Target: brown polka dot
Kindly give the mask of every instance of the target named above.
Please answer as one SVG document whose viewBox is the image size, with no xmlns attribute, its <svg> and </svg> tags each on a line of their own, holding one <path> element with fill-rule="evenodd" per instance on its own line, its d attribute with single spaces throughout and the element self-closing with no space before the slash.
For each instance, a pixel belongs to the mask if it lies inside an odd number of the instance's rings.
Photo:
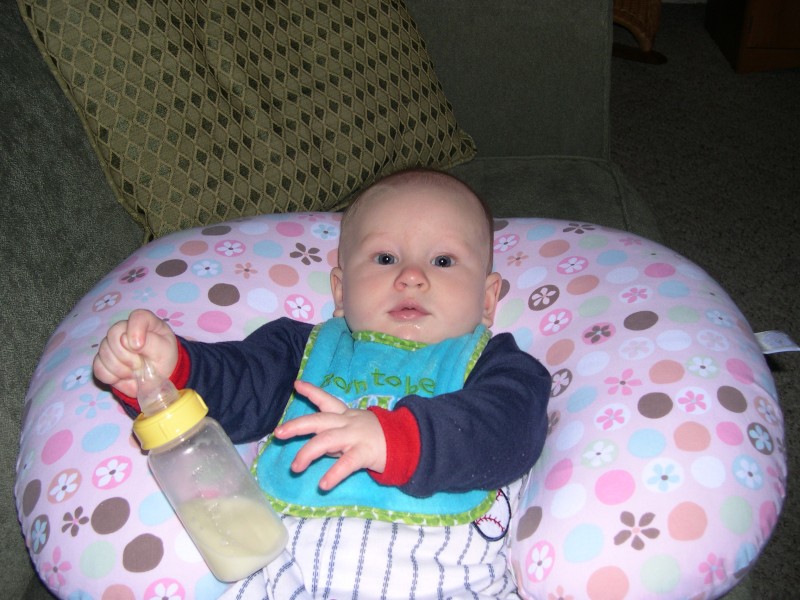
<svg viewBox="0 0 800 600">
<path fill-rule="evenodd" d="M 539 287 L 532 292 L 528 299 L 528 306 L 530 310 L 537 311 L 544 310 L 551 307 L 558 299 L 560 295 L 560 291 L 558 287 L 554 285 L 548 284 Z"/>
<path fill-rule="evenodd" d="M 517 541 L 521 541 L 530 537 L 537 531 L 542 519 L 542 508 L 538 506 L 534 506 L 527 509 L 523 516 L 520 519 L 517 529 L 516 537 Z"/>
<path fill-rule="evenodd" d="M 573 375 L 571 371 L 565 368 L 566 369 L 561 369 L 552 374 L 552 378 L 551 397 L 556 397 L 564 393 L 571 384 L 573 379 Z"/>
<path fill-rule="evenodd" d="M 93 529 L 98 533 L 103 535 L 112 533 L 117 531 L 125 525 L 129 518 L 130 514 L 130 507 L 128 501 L 119 497 L 114 497 L 102 501 L 94 510 L 91 516 L 91 524 Z"/>
<path fill-rule="evenodd" d="M 542 245 L 539 252 L 542 257 L 553 257 L 561 255 L 567 252 L 570 248 L 570 244 L 564 240 L 553 240 Z"/>
<path fill-rule="evenodd" d="M 181 275 L 187 270 L 188 266 L 186 262 L 180 259 L 172 259 L 163 262 L 158 265 L 155 270 L 157 274 L 163 277 L 175 277 Z"/>
<path fill-rule="evenodd" d="M 161 561 L 164 553 L 163 543 L 161 539 L 151 534 L 142 534 L 135 538 L 124 547 L 122 560 L 123 566 L 127 571 L 137 573 L 146 572 L 156 568 Z"/>
<path fill-rule="evenodd" d="M 660 384 L 665 384 L 674 383 L 681 380 L 685 373 L 684 367 L 678 362 L 671 360 L 662 360 L 651 366 L 649 373 L 650 379 L 653 383 Z"/>
<path fill-rule="evenodd" d="M 546 356 L 546 362 L 550 365 L 558 365 L 562 363 L 570 357 L 574 351 L 575 345 L 573 341 L 569 339 L 562 339 L 551 346 L 548 350 Z"/>
<path fill-rule="evenodd" d="M 510 282 L 506 279 L 502 279 L 501 282 L 499 297 L 498 299 L 501 300 L 508 294 L 511 288 Z"/>
<path fill-rule="evenodd" d="M 508 220 L 502 219 L 494 219 L 494 230 L 495 232 L 500 231 L 506 228 L 509 224 Z"/>
<path fill-rule="evenodd" d="M 24 490 L 22 500 L 22 508 L 24 516 L 28 517 L 35 507 L 41 495 L 41 491 L 42 487 L 40 479 L 34 479 L 27 484 Z"/>
<path fill-rule="evenodd" d="M 573 295 L 579 295 L 587 293 L 595 289 L 599 284 L 599 279 L 593 275 L 584 275 L 572 279 L 568 284 L 566 290 Z"/>
<path fill-rule="evenodd" d="M 41 514 L 32 521 L 31 530 L 32 532 L 35 525 L 37 528 L 37 533 L 41 535 L 44 542 L 35 548 L 31 547 L 31 551 L 36 554 L 41 553 L 42 551 L 49 541 L 51 536 L 51 530 L 49 518 L 46 514 Z"/>
<path fill-rule="evenodd" d="M 765 455 L 769 455 L 773 453 L 774 444 L 771 436 L 764 426 L 757 423 L 751 423 L 748 427 L 748 438 L 752 446 L 759 452 Z"/>
<path fill-rule="evenodd" d="M 237 303 L 240 298 L 240 293 L 236 286 L 229 284 L 216 284 L 209 289 L 208 294 L 208 298 L 210 302 L 218 306 L 230 306 Z"/>
<path fill-rule="evenodd" d="M 669 396 L 663 393 L 656 392 L 643 395 L 638 402 L 638 410 L 644 417 L 652 419 L 659 419 L 669 414 L 673 407 L 673 402 Z"/>
<path fill-rule="evenodd" d="M 699 452 L 708 448 L 711 442 L 711 436 L 707 428 L 698 423 L 689 421 L 682 424 L 676 429 L 673 435 L 676 445 L 679 449 L 690 452 Z"/>
<path fill-rule="evenodd" d="M 193 241 L 188 241 L 183 244 L 179 247 L 180 252 L 188 256 L 196 256 L 205 252 L 208 250 L 208 245 L 205 241 L 191 240 Z"/>
<path fill-rule="evenodd" d="M 626 329 L 634 331 L 642 331 L 651 328 L 658 322 L 659 318 L 655 312 L 649 311 L 640 311 L 627 316 L 623 323 Z"/>
<path fill-rule="evenodd" d="M 231 231 L 231 227 L 226 225 L 215 225 L 206 228 L 202 230 L 202 234 L 208 236 L 220 236 L 227 235 Z"/>
<path fill-rule="evenodd" d="M 717 398 L 720 404 L 729 411 L 736 413 L 743 413 L 747 408 L 747 402 L 741 391 L 730 386 L 721 386 L 717 392 Z"/>
<path fill-rule="evenodd" d="M 128 586 L 121 584 L 112 584 L 103 591 L 101 598 L 101 600 L 135 600 L 135 594 Z"/>
</svg>

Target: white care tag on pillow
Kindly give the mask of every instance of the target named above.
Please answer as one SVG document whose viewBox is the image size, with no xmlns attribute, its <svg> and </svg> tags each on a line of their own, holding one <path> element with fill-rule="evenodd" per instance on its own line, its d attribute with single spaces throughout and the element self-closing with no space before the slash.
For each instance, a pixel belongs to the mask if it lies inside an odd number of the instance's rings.
<svg viewBox="0 0 800 600">
<path fill-rule="evenodd" d="M 770 354 L 782 352 L 796 351 L 800 351 L 800 346 L 789 337 L 785 332 L 776 331 L 755 332 L 755 336 L 764 354 Z"/>
</svg>

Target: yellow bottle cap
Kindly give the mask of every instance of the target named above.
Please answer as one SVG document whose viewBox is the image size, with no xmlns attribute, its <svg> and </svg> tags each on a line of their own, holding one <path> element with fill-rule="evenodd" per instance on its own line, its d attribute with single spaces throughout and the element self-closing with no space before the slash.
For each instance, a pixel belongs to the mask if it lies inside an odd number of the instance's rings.
<svg viewBox="0 0 800 600">
<path fill-rule="evenodd" d="M 176 438 L 186 432 L 203 419 L 208 412 L 208 408 L 199 394 L 189 388 L 180 391 L 180 398 L 165 409 L 149 417 L 140 413 L 133 423 L 133 430 L 141 445 L 142 449 L 147 450 L 158 447 Z"/>
</svg>

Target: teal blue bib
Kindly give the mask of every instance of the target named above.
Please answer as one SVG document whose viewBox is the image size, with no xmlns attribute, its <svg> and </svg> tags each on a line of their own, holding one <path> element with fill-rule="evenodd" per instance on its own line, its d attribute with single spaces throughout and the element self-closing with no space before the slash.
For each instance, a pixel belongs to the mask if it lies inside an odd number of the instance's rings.
<svg viewBox="0 0 800 600">
<path fill-rule="evenodd" d="M 305 349 L 299 377 L 341 399 L 351 407 L 364 409 L 375 405 L 391 410 L 401 398 L 411 394 L 430 397 L 462 389 L 465 380 L 490 338 L 490 332 L 481 324 L 473 333 L 434 344 L 411 342 L 383 334 L 368 332 L 351 333 L 343 318 L 334 318 L 314 328 Z M 377 484 L 366 471 L 356 472 L 329 492 L 320 491 L 318 481 L 337 459 L 325 456 L 317 460 L 302 474 L 292 473 L 290 466 L 297 452 L 309 437 L 282 440 L 270 436 L 255 463 L 254 470 L 260 485 L 277 511 L 301 517 L 355 517 L 420 525 L 437 526 L 469 523 L 484 514 L 491 506 L 497 492 L 481 490 L 460 493 L 441 492 L 425 498 L 417 498 L 404 493 L 396 487 Z M 316 412 L 316 407 L 302 395 L 294 393 L 289 401 L 281 422 Z"/>
</svg>

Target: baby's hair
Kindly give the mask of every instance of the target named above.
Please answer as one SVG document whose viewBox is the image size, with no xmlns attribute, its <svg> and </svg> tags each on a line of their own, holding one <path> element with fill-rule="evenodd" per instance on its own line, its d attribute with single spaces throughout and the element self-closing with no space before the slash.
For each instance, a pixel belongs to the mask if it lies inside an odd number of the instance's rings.
<svg viewBox="0 0 800 600">
<path fill-rule="evenodd" d="M 494 222 L 491 210 L 487 203 L 467 184 L 458 178 L 445 172 L 425 167 L 414 167 L 395 172 L 383 177 L 357 194 L 353 200 L 345 210 L 341 222 L 341 230 L 344 235 L 348 222 L 367 198 L 384 189 L 390 189 L 412 184 L 420 184 L 433 186 L 473 197 L 479 204 L 484 214 L 489 242 L 489 268 L 491 272 L 493 251 Z"/>
</svg>

